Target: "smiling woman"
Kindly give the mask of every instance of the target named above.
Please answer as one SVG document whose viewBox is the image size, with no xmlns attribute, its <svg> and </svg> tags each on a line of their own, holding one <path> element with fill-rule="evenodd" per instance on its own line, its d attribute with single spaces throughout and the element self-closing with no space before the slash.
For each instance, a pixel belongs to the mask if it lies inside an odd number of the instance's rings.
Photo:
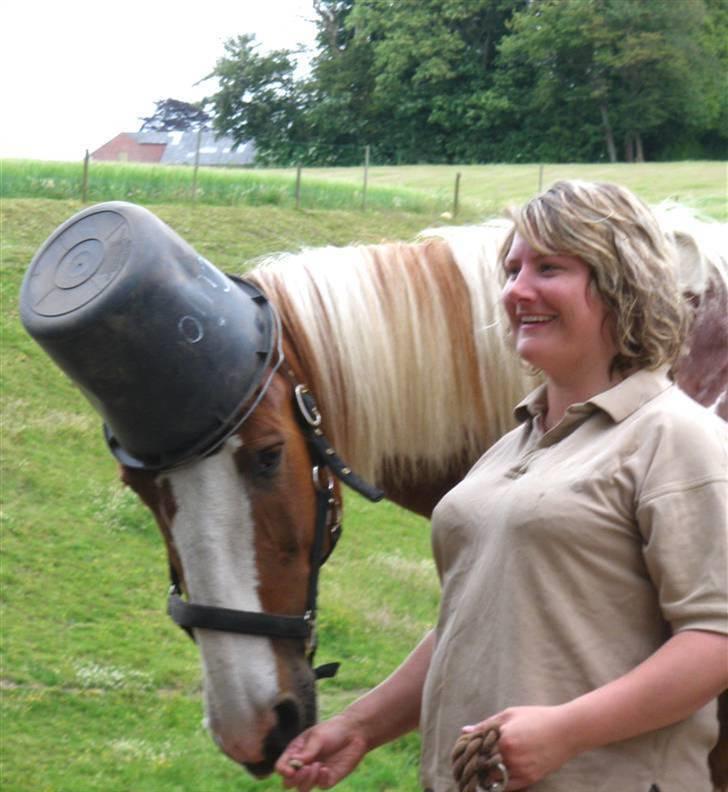
<svg viewBox="0 0 728 792">
<path fill-rule="evenodd" d="M 366 752 L 419 725 L 423 734 L 421 782 L 430 792 L 452 792 L 451 751 L 460 734 L 497 733 L 498 742 L 487 783 L 497 789 L 560 792 L 566 789 L 624 788 L 641 792 L 675 792 L 711 788 L 709 754 L 719 737 L 715 700 L 728 685 L 726 669 L 728 593 L 724 562 L 728 549 L 728 425 L 677 389 L 673 379 L 685 334 L 686 309 L 677 284 L 677 247 L 646 206 L 622 187 L 560 181 L 513 214 L 514 224 L 501 249 L 505 280 L 502 298 L 519 356 L 542 369 L 545 382 L 515 407 L 520 425 L 497 441 L 437 504 L 432 515 L 433 549 L 443 591 L 438 622 L 393 675 L 337 716 L 297 737 L 276 764 L 287 785 L 306 792 L 318 784 L 327 789 L 354 769 Z M 710 759 L 717 783 L 724 784 L 725 734 Z M 725 332 L 725 316 L 713 326 L 716 336 Z"/>
<path fill-rule="evenodd" d="M 605 303 L 591 287 L 592 276 L 589 267 L 579 258 L 573 256 L 543 255 L 536 250 L 516 231 L 505 260 L 506 284 L 501 297 L 513 331 L 515 349 L 521 358 L 564 386 L 581 381 L 580 387 L 584 392 L 582 400 L 612 385 L 612 362 L 616 352 L 613 328 Z"/>
<path fill-rule="evenodd" d="M 502 299 L 511 323 L 517 351 L 524 360 L 545 372 L 550 380 L 562 388 L 560 400 L 553 392 L 547 420 L 553 426 L 567 405 L 584 400 L 616 384 L 624 375 L 640 368 L 674 364 L 682 351 L 688 319 L 687 308 L 679 290 L 674 250 L 650 210 L 629 191 L 607 183 L 594 190 L 588 183 L 559 182 L 538 201 L 531 202 L 523 212 L 513 212 L 514 226 L 500 252 L 506 279 Z"/>
</svg>

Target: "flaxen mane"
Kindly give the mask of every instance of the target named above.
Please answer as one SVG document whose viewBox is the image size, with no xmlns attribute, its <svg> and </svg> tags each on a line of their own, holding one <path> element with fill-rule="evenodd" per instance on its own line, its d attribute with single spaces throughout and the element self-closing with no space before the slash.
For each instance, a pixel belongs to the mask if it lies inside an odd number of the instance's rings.
<svg viewBox="0 0 728 792">
<path fill-rule="evenodd" d="M 436 474 L 442 472 L 453 458 L 474 458 L 512 426 L 512 407 L 531 386 L 527 373 L 507 348 L 498 312 L 499 283 L 494 270 L 494 252 L 506 229 L 502 223 L 471 229 L 471 238 L 461 243 L 429 238 L 417 242 L 316 249 L 268 258 L 249 274 L 279 307 L 291 335 L 305 334 L 313 386 L 338 449 L 363 477 L 377 481 L 385 465 L 406 475 L 414 465 Z"/>
</svg>

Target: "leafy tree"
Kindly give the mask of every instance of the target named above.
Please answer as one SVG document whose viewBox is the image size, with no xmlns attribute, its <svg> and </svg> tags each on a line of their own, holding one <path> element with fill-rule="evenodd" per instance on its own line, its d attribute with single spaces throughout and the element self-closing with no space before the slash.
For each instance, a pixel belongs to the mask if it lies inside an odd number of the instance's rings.
<svg viewBox="0 0 728 792">
<path fill-rule="evenodd" d="M 260 162 L 286 162 L 291 158 L 292 142 L 301 119 L 302 98 L 300 89 L 294 79 L 295 64 L 292 51 L 282 49 L 263 55 L 257 53 L 258 45 L 253 34 L 246 34 L 227 40 L 224 45 L 225 55 L 217 61 L 215 69 L 208 77 L 217 77 L 220 89 L 207 100 L 207 106 L 213 108 L 215 129 L 232 137 L 237 145 L 254 139 L 256 146 L 256 160 Z"/>
<path fill-rule="evenodd" d="M 230 133 L 237 142 L 255 138 L 261 159 L 276 163 L 347 164 L 361 161 L 363 145 L 370 145 L 376 162 L 558 161 L 615 160 L 621 155 L 628 160 L 710 152 L 723 157 L 728 147 L 728 105 L 724 78 L 728 65 L 728 0 L 442 0 L 314 0 L 318 29 L 317 52 L 307 79 L 295 82 L 293 53 L 285 49 L 260 56 L 253 35 L 229 40 L 212 76 L 219 79 L 220 89 L 210 100 L 217 130 Z"/>
<path fill-rule="evenodd" d="M 562 158 L 556 142 L 565 143 L 579 158 L 600 156 L 594 145 L 594 131 L 600 126 L 603 138 L 602 150 L 614 161 L 617 157 L 617 140 L 622 139 L 627 161 L 645 159 L 645 139 L 669 136 L 676 120 L 688 118 L 705 122 L 710 114 L 705 101 L 705 86 L 717 64 L 699 45 L 706 18 L 705 0 L 639 0 L 539 0 L 514 16 L 510 33 L 501 41 L 499 93 L 506 106 L 513 110 L 516 100 L 521 110 L 510 117 L 511 126 L 519 116 L 532 131 L 531 138 L 550 141 L 539 158 Z"/>
<path fill-rule="evenodd" d="M 211 117 L 198 105 L 171 98 L 155 101 L 155 111 L 152 116 L 141 118 L 142 122 L 139 132 L 185 130 L 193 128 L 208 127 Z"/>
<path fill-rule="evenodd" d="M 374 88 L 372 94 L 372 104 L 381 118 L 387 119 L 386 136 L 397 155 L 407 161 L 427 160 L 432 162 L 478 158 L 479 143 L 463 124 L 463 117 L 474 112 L 482 93 L 490 85 L 497 42 L 506 30 L 507 21 L 516 9 L 527 6 L 526 0 L 403 0 L 393 4 L 385 0 L 360 0 L 354 3 L 347 23 L 357 36 L 370 42 L 373 55 Z"/>
<path fill-rule="evenodd" d="M 318 164 L 352 164 L 361 162 L 363 146 L 374 141 L 379 120 L 372 102 L 374 80 L 372 48 L 368 40 L 360 35 L 347 23 L 354 4 L 353 0 L 314 0 L 314 9 L 317 15 L 318 53 L 312 63 L 312 73 L 304 87 L 306 100 L 304 140 L 299 160 L 310 160 Z"/>
</svg>

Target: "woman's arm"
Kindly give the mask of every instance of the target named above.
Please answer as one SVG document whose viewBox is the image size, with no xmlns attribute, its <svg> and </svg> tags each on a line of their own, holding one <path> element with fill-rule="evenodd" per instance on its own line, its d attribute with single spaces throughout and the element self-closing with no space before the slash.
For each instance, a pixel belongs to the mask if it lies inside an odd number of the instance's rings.
<svg viewBox="0 0 728 792">
<path fill-rule="evenodd" d="M 315 786 L 329 788 L 346 776 L 355 768 L 367 752 L 416 728 L 419 724 L 423 686 L 432 655 L 435 640 L 434 631 L 429 633 L 390 677 L 365 695 L 354 702 L 340 714 L 307 730 L 292 741 L 276 764 L 276 770 L 283 776 L 284 786 L 307 792 Z"/>
<path fill-rule="evenodd" d="M 598 747 L 662 728 L 688 717 L 722 692 L 728 685 L 728 636 L 700 630 L 686 630 L 673 636 L 657 651 L 633 670 L 609 683 L 562 705 L 550 707 L 516 707 L 507 709 L 475 726 L 465 727 L 464 732 L 483 726 L 498 725 L 501 733 L 499 748 L 510 775 L 509 790 L 521 789 L 553 772 L 575 756 Z"/>
</svg>

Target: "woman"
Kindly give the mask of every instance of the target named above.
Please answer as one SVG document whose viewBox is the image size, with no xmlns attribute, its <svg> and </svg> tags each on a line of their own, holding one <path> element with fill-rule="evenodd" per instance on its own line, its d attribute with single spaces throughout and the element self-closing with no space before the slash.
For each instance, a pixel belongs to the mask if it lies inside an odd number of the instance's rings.
<svg viewBox="0 0 728 792">
<path fill-rule="evenodd" d="M 422 727 L 422 787 L 437 792 L 453 791 L 450 751 L 461 730 L 499 726 L 499 749 L 510 778 L 507 789 L 570 792 L 620 789 L 667 792 L 711 789 L 707 757 L 718 736 L 714 698 L 728 685 L 728 528 L 728 426 L 676 389 L 669 374 L 682 349 L 687 317 L 674 277 L 674 250 L 647 207 L 628 191 L 614 185 L 560 182 L 513 214 L 514 227 L 501 253 L 504 282 L 502 300 L 516 350 L 525 363 L 544 372 L 545 383 L 515 408 L 520 425 L 485 453 L 462 482 L 443 498 L 433 513 L 433 548 L 443 589 L 439 623 L 392 676 L 339 715 L 296 738 L 276 765 L 288 788 L 328 788 L 352 771 L 367 751 L 414 728 Z"/>
</svg>

